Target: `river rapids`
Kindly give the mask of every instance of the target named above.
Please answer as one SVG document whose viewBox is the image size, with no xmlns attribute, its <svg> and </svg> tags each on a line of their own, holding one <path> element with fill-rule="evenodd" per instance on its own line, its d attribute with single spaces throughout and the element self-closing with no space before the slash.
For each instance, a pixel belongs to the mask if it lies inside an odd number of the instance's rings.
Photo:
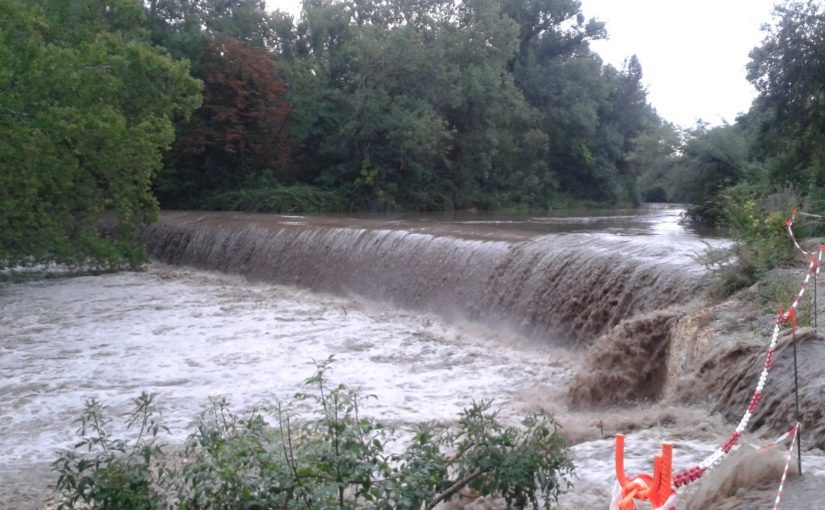
<svg viewBox="0 0 825 510">
<path fill-rule="evenodd" d="M 695 256 L 725 241 L 702 237 L 680 225 L 678 208 L 650 208 L 641 210 L 539 217 L 362 218 L 296 217 L 218 213 L 166 213 L 143 237 L 154 260 L 144 271 L 32 281 L 0 287 L 0 508 L 43 508 L 55 477 L 48 467 L 58 449 L 71 445 L 83 400 L 97 398 L 117 416 L 143 390 L 157 392 L 172 444 L 191 434 L 191 420 L 206 407 L 210 396 L 226 395 L 238 410 L 266 399 L 284 399 L 304 389 L 303 381 L 315 371 L 314 363 L 335 356 L 331 379 L 375 396 L 362 412 L 403 429 L 424 420 L 451 421 L 474 400 L 490 400 L 511 423 L 540 406 L 552 411 L 564 428 L 576 467 L 574 486 L 561 497 L 560 508 L 606 508 L 614 479 L 613 433 L 627 434 L 626 469 L 630 475 L 648 471 L 662 441 L 673 442 L 675 470 L 691 467 L 720 445 L 733 428 L 730 415 L 684 390 L 692 372 L 682 365 L 676 382 L 673 353 L 685 351 L 676 332 L 701 309 L 705 272 Z M 788 445 L 759 452 L 752 447 L 778 434 L 767 428 L 745 436 L 741 447 L 705 481 L 680 492 L 680 508 L 752 508 L 772 504 Z M 805 478 L 792 476 L 783 498 L 783 508 L 814 508 L 819 487 L 825 487 L 825 455 L 809 447 L 803 454 Z M 737 369 L 754 375 L 757 369 L 737 365 Z"/>
</svg>

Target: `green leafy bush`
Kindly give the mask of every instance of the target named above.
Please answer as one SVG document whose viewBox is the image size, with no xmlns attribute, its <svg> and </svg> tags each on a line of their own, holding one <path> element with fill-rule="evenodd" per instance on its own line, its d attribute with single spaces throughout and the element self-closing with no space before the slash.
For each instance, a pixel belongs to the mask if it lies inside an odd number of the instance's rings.
<svg viewBox="0 0 825 510">
<path fill-rule="evenodd" d="M 785 267 L 799 260 L 787 232 L 785 221 L 802 200 L 793 189 L 785 189 L 770 193 L 756 186 L 741 184 L 721 191 L 716 199 L 717 207 L 722 213 L 724 224 L 733 243 L 730 248 L 710 252 L 704 259 L 706 265 L 715 270 L 718 277 L 713 293 L 719 297 L 723 297 L 752 284 L 775 268 Z"/>
<path fill-rule="evenodd" d="M 172 506 L 181 509 L 210 508 L 321 508 L 430 509 L 468 490 L 479 496 L 501 497 L 512 507 L 550 508 L 568 483 L 573 467 L 553 417 L 542 411 L 524 420 L 521 427 L 505 427 L 487 403 L 475 403 L 463 411 L 455 426 L 431 423 L 419 425 L 406 446 L 400 445 L 396 432 L 377 421 L 359 414 L 364 397 L 344 385 L 332 386 L 326 378 L 332 358 L 318 364 L 316 374 L 306 381 L 309 392 L 297 394 L 291 402 L 260 405 L 244 416 L 233 412 L 225 398 L 212 399 L 211 406 L 197 419 L 195 432 L 188 438 L 181 468 L 168 472 L 163 454 L 151 440 L 147 456 L 139 463 L 131 452 L 145 441 L 141 433 L 131 449 L 111 447 L 128 443 L 111 440 L 103 428 L 96 427 L 94 439 L 84 439 L 72 452 L 64 452 L 54 466 L 60 474 L 59 488 L 64 509 L 81 502 L 91 508 L 156 508 Z M 92 403 L 83 416 L 100 416 L 99 403 Z M 86 444 L 101 445 L 90 454 L 76 453 Z M 148 418 L 142 420 L 156 433 L 156 423 Z"/>
<path fill-rule="evenodd" d="M 127 416 L 127 429 L 137 429 L 135 440 L 116 439 L 111 436 L 109 429 L 111 421 L 104 413 L 101 403 L 95 400 L 87 401 L 79 422 L 78 434 L 80 438 L 72 450 L 61 452 L 52 467 L 59 473 L 56 489 L 60 498 L 59 509 L 77 508 L 79 504 L 86 508 L 150 509 L 162 507 L 164 499 L 160 490 L 164 485 L 167 472 L 164 460 L 165 456 L 157 442 L 158 434 L 163 428 L 156 419 L 157 412 L 154 404 L 155 394 L 143 393 L 133 401 L 134 411 Z"/>
</svg>

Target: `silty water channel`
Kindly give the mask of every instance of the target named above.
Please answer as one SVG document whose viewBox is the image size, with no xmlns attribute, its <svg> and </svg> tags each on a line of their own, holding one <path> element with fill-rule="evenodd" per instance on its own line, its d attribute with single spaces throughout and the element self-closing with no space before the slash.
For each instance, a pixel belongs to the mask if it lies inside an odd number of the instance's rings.
<svg viewBox="0 0 825 510">
<path fill-rule="evenodd" d="M 722 443 L 733 426 L 701 406 L 687 406 L 660 396 L 632 406 L 571 406 L 570 387 L 594 339 L 635 318 L 662 308 L 689 307 L 703 287 L 704 270 L 694 258 L 722 240 L 705 238 L 681 225 L 679 208 L 651 207 L 637 210 L 576 213 L 539 217 L 491 217 L 471 214 L 446 218 L 358 218 L 251 215 L 227 213 L 165 213 L 144 239 L 154 260 L 145 271 L 43 280 L 0 288 L 0 507 L 42 508 L 53 479 L 48 463 L 75 439 L 73 422 L 86 399 L 97 398 L 116 416 L 143 390 L 157 392 L 172 444 L 181 442 L 191 430 L 192 420 L 214 395 L 226 395 L 237 409 L 295 394 L 314 370 L 313 362 L 336 356 L 331 378 L 376 396 L 363 412 L 400 427 L 428 420 L 452 421 L 473 400 L 489 399 L 512 423 L 539 406 L 551 410 L 565 428 L 577 468 L 573 488 L 560 500 L 560 508 L 606 508 L 614 478 L 612 433 L 627 432 L 626 470 L 631 474 L 650 471 L 652 457 L 664 440 L 674 442 L 676 470 L 692 466 Z M 750 508 L 771 502 L 784 460 L 780 450 L 757 454 L 747 443 L 765 441 L 751 436 L 714 478 L 685 492 L 680 508 Z M 784 508 L 810 507 L 816 486 L 825 486 L 825 459 L 809 450 L 805 480 L 791 479 Z M 719 504 L 709 504 L 719 492 L 736 495 Z"/>
</svg>

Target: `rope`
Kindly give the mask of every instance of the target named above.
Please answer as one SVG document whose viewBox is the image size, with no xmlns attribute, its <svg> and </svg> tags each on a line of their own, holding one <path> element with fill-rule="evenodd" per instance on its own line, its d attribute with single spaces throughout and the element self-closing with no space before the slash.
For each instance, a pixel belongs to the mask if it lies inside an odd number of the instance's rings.
<svg viewBox="0 0 825 510">
<path fill-rule="evenodd" d="M 794 426 L 786 432 L 775 439 L 769 443 L 761 446 L 753 445 L 751 446 L 758 451 L 762 451 L 773 447 L 783 442 L 794 434 L 797 426 Z"/>
<path fill-rule="evenodd" d="M 792 431 L 793 434 L 791 444 L 787 455 L 782 477 L 777 493 L 777 495 L 773 506 L 773 510 L 778 510 L 780 506 L 780 502 L 789 467 L 792 455 L 796 442 L 800 425 L 798 421 Z"/>
</svg>

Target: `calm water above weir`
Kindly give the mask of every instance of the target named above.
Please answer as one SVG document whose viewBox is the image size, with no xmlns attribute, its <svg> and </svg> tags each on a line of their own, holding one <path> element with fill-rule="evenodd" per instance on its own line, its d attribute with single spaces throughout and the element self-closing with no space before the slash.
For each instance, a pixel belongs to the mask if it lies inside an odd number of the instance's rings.
<svg viewBox="0 0 825 510">
<path fill-rule="evenodd" d="M 232 214 L 169 213 L 145 239 L 157 259 L 143 272 L 39 281 L 0 288 L 0 402 L 0 508 L 36 508 L 42 505 L 51 477 L 47 465 L 57 449 L 72 443 L 75 419 L 85 399 L 98 398 L 119 415 L 141 390 L 158 392 L 172 443 L 185 437 L 192 418 L 204 408 L 210 395 L 228 395 L 237 408 L 294 394 L 313 370 L 313 361 L 336 355 L 332 379 L 377 395 L 364 412 L 401 426 L 427 420 L 451 420 L 474 399 L 492 399 L 512 421 L 539 405 L 555 412 L 572 441 L 577 470 L 576 487 L 562 498 L 561 508 L 606 508 L 613 475 L 613 440 L 602 438 L 595 423 L 602 419 L 606 436 L 623 430 L 628 434 L 627 471 L 646 472 L 661 440 L 676 444 L 676 469 L 687 468 L 715 449 L 731 427 L 703 410 L 667 404 L 618 410 L 570 411 L 565 402 L 566 391 L 593 337 L 661 302 L 686 303 L 699 288 L 702 269 L 693 259 L 710 241 L 678 225 L 680 209 L 653 208 L 634 211 L 551 217 L 491 218 L 476 215 L 447 218 L 314 218 Z M 700 505 L 709 498 L 700 491 L 721 490 L 724 483 L 756 486 L 741 497 L 743 509 L 772 500 L 774 475 L 783 463 L 780 452 L 756 455 L 746 445 L 718 484 L 698 488 L 684 497 L 687 504 Z M 789 509 L 810 501 L 810 485 L 794 481 L 786 491 Z M 825 464 L 819 456 L 808 454 L 809 478 L 825 485 Z"/>
</svg>

